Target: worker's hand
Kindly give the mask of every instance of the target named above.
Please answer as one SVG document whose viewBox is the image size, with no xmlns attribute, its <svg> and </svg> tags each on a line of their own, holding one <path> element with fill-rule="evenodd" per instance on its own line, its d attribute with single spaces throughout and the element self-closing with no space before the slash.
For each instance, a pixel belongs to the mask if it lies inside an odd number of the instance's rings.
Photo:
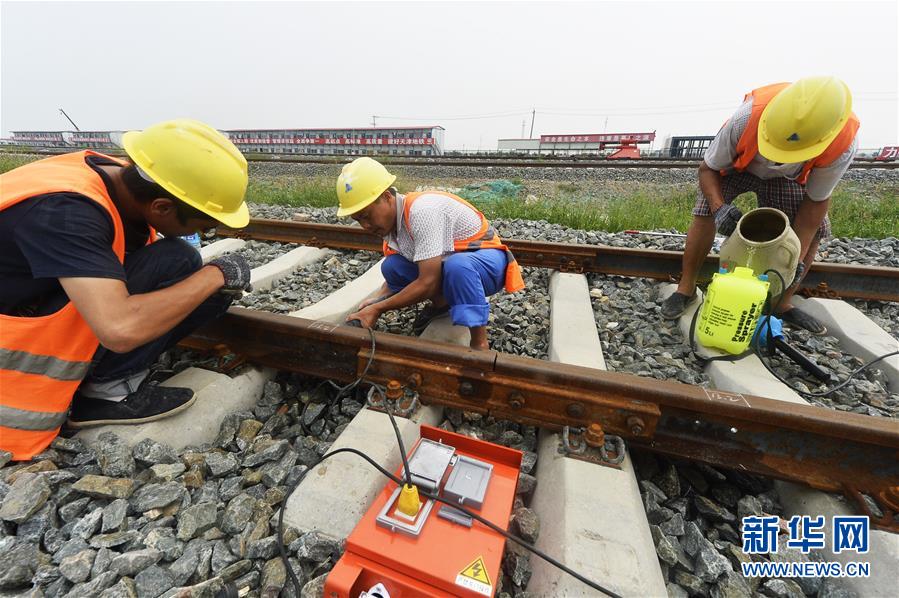
<svg viewBox="0 0 899 598">
<path fill-rule="evenodd" d="M 805 271 L 805 265 L 803 261 L 799 261 L 796 269 L 792 283 L 788 286 L 791 287 L 798 286 L 802 279 L 804 275 Z"/>
<path fill-rule="evenodd" d="M 360 310 L 371 305 L 378 303 L 387 299 L 393 295 L 391 292 L 390 294 L 369 298 L 361 302 L 358 307 Z"/>
<path fill-rule="evenodd" d="M 251 290 L 250 285 L 251 269 L 246 258 L 239 254 L 225 254 L 210 261 L 207 265 L 216 267 L 221 271 L 224 279 L 224 284 L 218 291 L 223 294 L 240 295 L 245 291 Z"/>
<path fill-rule="evenodd" d="M 725 203 L 718 210 L 714 212 L 714 218 L 716 225 L 716 230 L 721 234 L 725 236 L 729 236 L 735 231 L 737 224 L 744 214 L 734 205 Z"/>
<path fill-rule="evenodd" d="M 346 319 L 347 322 L 354 320 L 359 320 L 362 328 L 372 328 L 382 313 L 375 306 L 370 305 L 358 311 L 348 315 Z"/>
</svg>

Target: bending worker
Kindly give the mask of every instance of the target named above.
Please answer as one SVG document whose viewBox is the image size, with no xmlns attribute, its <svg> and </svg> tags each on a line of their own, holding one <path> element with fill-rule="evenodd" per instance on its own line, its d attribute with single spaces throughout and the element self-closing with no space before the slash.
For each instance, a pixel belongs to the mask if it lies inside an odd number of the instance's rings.
<svg viewBox="0 0 899 598">
<path fill-rule="evenodd" d="M 694 296 L 698 272 L 713 243 L 716 230 L 727 237 L 733 232 L 743 213 L 731 202 L 742 193 L 755 192 L 759 206 L 777 208 L 787 215 L 800 242 L 800 259 L 793 285 L 786 291 L 777 311 L 783 320 L 816 334 L 826 333 L 825 327 L 810 315 L 791 304 L 791 298 L 803 276 L 814 260 L 820 240 L 830 235 L 830 223 L 827 215 L 832 192 L 851 163 L 857 148 L 856 135 L 860 122 L 851 110 L 851 96 L 848 87 L 836 77 L 811 77 L 792 83 L 774 84 L 754 90 L 745 96 L 743 103 L 718 133 L 706 151 L 699 169 L 699 195 L 692 212 L 694 217 L 687 235 L 682 267 L 683 271 L 677 290 L 662 304 L 661 315 L 672 320 L 682 314 Z"/>
<path fill-rule="evenodd" d="M 489 307 L 486 298 L 504 288 L 509 293 L 525 288 L 519 266 L 483 214 L 463 199 L 449 193 L 430 191 L 401 195 L 392 186 L 397 178 L 372 158 L 362 157 L 344 166 L 336 184 L 339 203 L 338 216 L 350 216 L 369 232 L 383 237 L 386 258 L 382 263 L 382 273 L 386 281 L 376 297 L 361 304 L 360 310 L 348 316 L 347 320 L 359 319 L 363 327 L 371 328 L 383 312 L 409 306 L 430 298 L 431 304 L 420 312 L 413 325 L 416 334 L 420 334 L 433 319 L 449 311 L 453 324 L 469 328 L 471 335 L 470 347 L 474 349 L 488 349 L 487 330 Z"/>
<path fill-rule="evenodd" d="M 147 380 L 149 365 L 162 353 L 199 326 L 224 314 L 234 295 L 247 288 L 250 276 L 247 261 L 239 255 L 222 256 L 204 267 L 198 252 L 179 237 L 223 223 L 236 228 L 247 225 L 249 217 L 244 198 L 247 182 L 247 163 L 234 145 L 215 129 L 194 120 L 174 120 L 125 134 L 122 141 L 130 162 L 86 150 L 35 161 L 0 176 L 0 429 L 0 449 L 12 452 L 15 460 L 27 460 L 48 446 L 68 417 L 71 428 L 110 423 L 138 423 L 157 419 L 182 411 L 196 399 L 191 389 L 151 385 Z M 167 238 L 156 241 L 157 231 Z"/>
</svg>

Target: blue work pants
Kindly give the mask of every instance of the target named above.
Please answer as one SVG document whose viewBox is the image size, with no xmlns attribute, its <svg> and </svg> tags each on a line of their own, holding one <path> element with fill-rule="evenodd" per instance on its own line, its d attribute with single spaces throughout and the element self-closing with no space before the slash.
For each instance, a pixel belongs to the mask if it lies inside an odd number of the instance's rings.
<svg viewBox="0 0 899 598">
<path fill-rule="evenodd" d="M 233 297 L 215 293 L 209 297 L 169 331 L 156 339 L 125 353 L 115 353 L 101 346 L 94 355 L 92 369 L 81 385 L 83 389 L 93 389 L 92 396 L 107 393 L 112 396 L 134 391 L 142 378 L 141 373 L 146 371 L 161 353 L 171 348 L 197 328 L 223 315 L 230 305 Z M 155 242 L 127 255 L 123 263 L 126 275 L 126 286 L 130 294 L 143 294 L 168 287 L 197 272 L 203 265 L 199 252 L 185 241 L 177 238 L 167 238 Z"/>
<path fill-rule="evenodd" d="M 444 257 L 442 268 L 442 294 L 450 307 L 450 314 L 453 324 L 461 326 L 472 327 L 487 325 L 489 314 L 489 305 L 486 298 L 500 291 L 504 286 L 507 261 L 506 252 L 500 249 L 481 249 L 474 251 L 457 252 Z M 398 254 L 392 254 L 385 259 L 381 266 L 382 274 L 392 292 L 398 292 L 417 279 L 419 270 L 417 265 Z"/>
</svg>

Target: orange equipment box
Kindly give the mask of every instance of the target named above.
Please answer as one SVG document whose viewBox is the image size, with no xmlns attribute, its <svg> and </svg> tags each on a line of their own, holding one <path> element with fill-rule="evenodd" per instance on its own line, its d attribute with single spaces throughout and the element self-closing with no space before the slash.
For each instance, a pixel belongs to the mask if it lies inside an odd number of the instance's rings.
<svg viewBox="0 0 899 598">
<path fill-rule="evenodd" d="M 324 591 L 325 598 L 356 598 L 380 582 L 391 598 L 454 596 L 467 597 L 494 596 L 506 538 L 475 520 L 470 527 L 437 515 L 445 505 L 434 501 L 430 506 L 422 495 L 423 506 L 414 522 L 419 529 L 417 536 L 384 523 L 384 516 L 398 487 L 390 480 L 347 539 L 346 550 L 327 578 Z M 439 489 L 441 498 L 451 497 L 456 486 L 451 478 L 469 486 L 481 484 L 479 497 L 464 502 L 465 507 L 503 529 L 507 529 L 523 454 L 519 451 L 429 426 L 421 425 L 421 438 L 409 454 L 410 470 L 416 474 L 416 453 L 420 447 L 455 448 L 451 466 L 435 475 L 432 481 Z M 463 469 L 465 464 L 474 464 L 475 470 Z M 403 466 L 395 474 L 402 479 Z M 488 480 L 480 472 L 490 471 Z"/>
</svg>

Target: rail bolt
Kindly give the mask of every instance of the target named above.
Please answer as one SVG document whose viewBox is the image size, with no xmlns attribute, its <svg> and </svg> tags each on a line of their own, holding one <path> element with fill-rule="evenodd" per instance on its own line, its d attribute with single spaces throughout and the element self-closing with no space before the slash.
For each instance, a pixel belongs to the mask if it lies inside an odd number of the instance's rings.
<svg viewBox="0 0 899 598">
<path fill-rule="evenodd" d="M 458 391 L 461 396 L 470 396 L 474 395 L 475 390 L 473 384 L 469 381 L 462 381 L 459 385 L 459 389 Z"/>
<path fill-rule="evenodd" d="M 525 404 L 525 400 L 522 394 L 518 391 L 512 391 L 509 396 L 509 404 L 512 409 L 521 409 Z"/>
<path fill-rule="evenodd" d="M 639 416 L 632 415 L 627 418 L 626 424 L 630 431 L 632 435 L 639 436 L 644 432 L 645 428 L 645 424 L 643 420 Z"/>
<path fill-rule="evenodd" d="M 414 390 L 420 387 L 422 383 L 422 377 L 420 373 L 415 372 L 410 375 L 407 379 L 407 387 Z"/>
<path fill-rule="evenodd" d="M 389 380 L 386 389 L 386 395 L 388 399 L 393 400 L 397 400 L 403 396 L 403 390 L 402 386 L 399 381 L 395 380 Z"/>
<path fill-rule="evenodd" d="M 583 404 L 579 403 L 571 403 L 566 406 L 566 412 L 569 417 L 573 417 L 578 418 L 583 417 L 585 410 Z"/>
<path fill-rule="evenodd" d="M 584 440 L 589 446 L 596 447 L 602 447 L 605 443 L 605 437 L 603 427 L 598 423 L 591 423 L 584 434 Z"/>
</svg>

